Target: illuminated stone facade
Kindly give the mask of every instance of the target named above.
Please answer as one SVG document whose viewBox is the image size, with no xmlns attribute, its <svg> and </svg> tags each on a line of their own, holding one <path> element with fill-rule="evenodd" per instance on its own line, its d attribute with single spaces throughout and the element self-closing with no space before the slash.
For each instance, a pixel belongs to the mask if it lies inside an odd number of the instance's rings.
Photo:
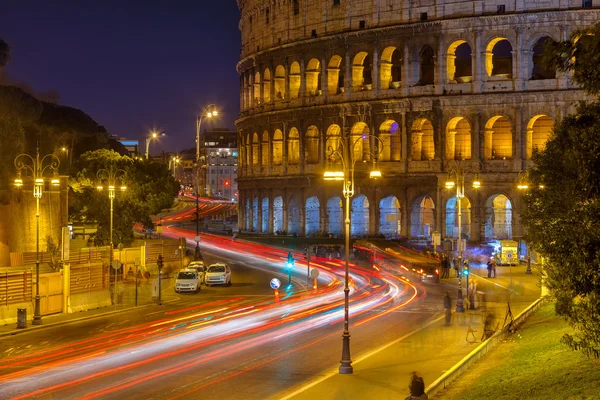
<svg viewBox="0 0 600 400">
<path fill-rule="evenodd" d="M 474 175 L 467 175 L 463 211 L 463 234 L 476 241 L 522 237 L 520 195 L 516 187 L 519 172 L 528 169 L 533 149 L 543 149 L 555 123 L 573 110 L 577 101 L 585 99 L 585 94 L 574 86 L 569 75 L 545 70 L 540 63 L 545 39 L 564 40 L 575 30 L 595 23 L 600 18 L 600 1 L 564 0 L 469 1 L 335 0 L 240 0 L 242 47 L 239 65 L 241 114 L 236 123 L 239 135 L 239 225 L 242 230 L 265 232 L 285 231 L 301 235 L 342 234 L 342 184 L 323 181 L 331 138 L 342 137 L 354 142 L 366 133 L 376 135 L 384 145 L 377 161 L 384 177 L 372 182 L 366 176 L 374 161 L 367 151 L 353 148 L 363 161 L 356 164 L 357 189 L 352 201 L 352 232 L 354 236 L 372 235 L 425 237 L 437 230 L 444 236 L 456 236 L 456 192 L 445 190 L 449 160 L 463 159 L 483 163 L 480 190 L 470 188 Z M 364 150 L 372 149 L 379 141 L 369 136 L 356 144 Z"/>
</svg>

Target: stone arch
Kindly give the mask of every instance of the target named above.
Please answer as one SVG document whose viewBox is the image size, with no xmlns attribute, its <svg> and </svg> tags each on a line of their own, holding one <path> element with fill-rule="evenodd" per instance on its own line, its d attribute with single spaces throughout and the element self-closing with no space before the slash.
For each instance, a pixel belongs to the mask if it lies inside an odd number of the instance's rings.
<svg viewBox="0 0 600 400">
<path fill-rule="evenodd" d="M 446 160 L 470 160 L 472 156 L 471 143 L 472 145 L 471 129 L 470 125 L 466 118 L 459 116 L 451 119 L 448 123 L 446 129 Z"/>
<path fill-rule="evenodd" d="M 372 85 L 372 62 L 369 53 L 365 52 L 360 52 L 353 58 L 352 69 L 352 86 L 354 91 L 359 91 L 369 89 L 365 85 Z"/>
<path fill-rule="evenodd" d="M 289 84 L 289 95 L 290 99 L 296 99 L 299 97 L 299 93 L 301 84 L 301 74 L 300 65 L 296 60 L 290 65 Z"/>
<path fill-rule="evenodd" d="M 275 70 L 274 85 L 275 100 L 284 100 L 286 95 L 286 68 L 282 65 L 278 65 Z"/>
<path fill-rule="evenodd" d="M 425 118 L 419 118 L 413 123 L 411 131 L 411 152 L 412 160 L 416 161 L 429 160 L 433 160 L 435 157 L 435 152 L 434 133 L 433 126 L 429 120 Z"/>
<path fill-rule="evenodd" d="M 261 205 L 261 232 L 265 233 L 269 232 L 269 198 L 265 196 L 262 200 Z"/>
<path fill-rule="evenodd" d="M 542 62 L 544 56 L 544 52 L 545 44 L 549 41 L 554 41 L 551 37 L 547 36 L 543 36 L 536 41 L 531 50 L 532 57 L 531 62 L 532 67 L 531 70 L 531 80 L 550 79 L 556 79 L 556 72 L 553 68 L 548 69 Z"/>
<path fill-rule="evenodd" d="M 380 89 L 399 88 L 401 80 L 402 58 L 401 52 L 394 46 L 391 46 L 384 49 L 381 55 L 380 70 Z"/>
<path fill-rule="evenodd" d="M 284 230 L 283 221 L 283 200 L 281 196 L 276 196 L 273 201 L 273 226 L 274 232 L 281 232 Z"/>
<path fill-rule="evenodd" d="M 383 144 L 383 149 L 379 156 L 379 161 L 399 161 L 401 152 L 401 134 L 399 128 L 399 124 L 393 120 L 386 120 L 381 125 L 379 131 L 379 137 Z"/>
<path fill-rule="evenodd" d="M 276 129 L 273 136 L 272 149 L 272 165 L 281 165 L 283 158 L 283 135 L 281 129 Z"/>
<path fill-rule="evenodd" d="M 321 74 L 320 76 L 321 68 L 321 64 L 319 60 L 314 58 L 308 61 L 306 67 L 305 74 L 306 96 L 316 96 L 320 94 L 321 82 Z"/>
<path fill-rule="evenodd" d="M 340 66 L 342 61 L 342 57 L 335 55 L 331 57 L 331 58 L 328 64 L 327 76 L 328 94 L 333 95 L 340 93 L 344 90 L 344 75 L 345 74 L 341 73 Z"/>
<path fill-rule="evenodd" d="M 269 68 L 266 68 L 263 74 L 263 95 L 264 103 L 270 103 L 271 101 L 271 72 Z"/>
<path fill-rule="evenodd" d="M 261 165 L 264 166 L 268 166 L 269 164 L 269 133 L 266 131 L 264 131 L 262 136 L 261 147 Z"/>
<path fill-rule="evenodd" d="M 455 196 L 446 201 L 445 218 L 445 227 L 446 229 L 445 236 L 448 237 L 458 238 L 458 207 L 457 197 Z M 470 240 L 471 236 L 471 202 L 465 197 L 460 198 L 461 212 L 461 237 Z"/>
<path fill-rule="evenodd" d="M 498 37 L 491 40 L 486 47 L 485 58 L 485 66 L 488 77 L 494 77 L 498 79 L 505 79 L 509 80 L 512 79 L 512 65 L 513 61 L 512 54 L 513 49 L 511 44 L 506 38 Z"/>
<path fill-rule="evenodd" d="M 253 199 L 252 206 L 252 231 L 255 231 L 254 232 L 258 231 L 259 223 L 258 215 L 259 207 L 259 201 L 258 197 L 254 197 Z"/>
<path fill-rule="evenodd" d="M 312 125 L 307 128 L 304 139 L 304 148 L 306 156 L 306 160 L 307 164 L 318 164 L 320 151 L 319 150 L 319 129 L 314 125 Z"/>
<path fill-rule="evenodd" d="M 298 165 L 300 161 L 299 136 L 299 131 L 295 128 L 291 128 L 288 134 L 287 143 L 287 147 L 288 165 Z"/>
<path fill-rule="evenodd" d="M 546 114 L 539 114 L 530 119 L 527 126 L 526 147 L 526 159 L 531 159 L 534 151 L 542 151 L 546 148 L 546 143 L 552 135 L 554 126 L 554 120 Z"/>
<path fill-rule="evenodd" d="M 472 81 L 472 57 L 471 55 L 472 51 L 469 43 L 464 40 L 456 40 L 449 46 L 447 54 L 447 78 L 450 83 L 467 83 Z"/>
<path fill-rule="evenodd" d="M 251 204 L 250 199 L 249 197 L 246 201 L 245 210 L 245 224 L 244 229 L 246 230 L 250 230 L 252 221 L 251 220 Z"/>
<path fill-rule="evenodd" d="M 379 207 L 380 211 L 379 234 L 383 235 L 387 238 L 391 237 L 396 238 L 400 236 L 401 230 L 401 213 L 400 204 L 398 200 L 395 196 L 391 195 L 380 200 Z"/>
<path fill-rule="evenodd" d="M 259 71 L 257 71 L 254 75 L 254 80 L 253 84 L 254 92 L 254 105 L 258 105 L 261 104 L 261 76 Z"/>
<path fill-rule="evenodd" d="M 320 203 L 318 197 L 313 196 L 308 198 L 307 197 L 305 208 L 305 234 L 306 236 L 318 234 L 320 231 Z"/>
<path fill-rule="evenodd" d="M 512 129 L 510 120 L 504 116 L 499 115 L 491 118 L 486 122 L 484 133 L 484 153 L 485 159 L 491 160 L 498 159 L 512 159 L 512 143 L 513 139 L 512 134 Z"/>
<path fill-rule="evenodd" d="M 418 85 L 434 85 L 435 58 L 435 54 L 433 49 L 430 45 L 426 45 L 422 47 L 419 55 L 420 77 Z"/>
<path fill-rule="evenodd" d="M 435 205 L 432 198 L 426 194 L 416 199 L 413 203 L 411 215 L 411 237 L 424 237 L 429 238 L 435 230 L 435 218 L 434 213 Z"/>
<path fill-rule="evenodd" d="M 509 198 L 503 194 L 495 194 L 488 198 L 485 204 L 485 219 L 484 236 L 486 240 L 495 240 L 512 239 L 512 204 Z"/>
<path fill-rule="evenodd" d="M 241 168 L 246 166 L 246 144 L 243 135 L 241 135 L 239 141 L 240 139 L 239 146 L 239 167 Z"/>
<path fill-rule="evenodd" d="M 252 166 L 258 166 L 259 164 L 259 138 L 258 133 L 255 132 L 253 135 L 252 142 Z"/>
<path fill-rule="evenodd" d="M 328 199 L 327 204 L 327 233 L 331 234 L 338 237 L 343 235 L 343 229 L 344 224 L 343 215 L 342 200 L 340 196 L 333 196 Z"/>
<path fill-rule="evenodd" d="M 369 232 L 369 203 L 368 198 L 364 195 L 358 195 L 352 199 L 351 214 L 351 237 L 363 237 L 368 236 Z"/>
<path fill-rule="evenodd" d="M 370 161 L 371 157 L 370 153 L 369 128 L 367 124 L 363 122 L 358 122 L 353 125 L 351 129 L 350 140 L 350 149 L 353 153 L 354 160 L 358 162 L 363 161 Z"/>
<path fill-rule="evenodd" d="M 293 234 L 295 233 L 298 234 L 300 233 L 300 202 L 296 196 L 292 196 L 288 203 L 288 225 L 287 229 L 288 233 Z"/>
</svg>

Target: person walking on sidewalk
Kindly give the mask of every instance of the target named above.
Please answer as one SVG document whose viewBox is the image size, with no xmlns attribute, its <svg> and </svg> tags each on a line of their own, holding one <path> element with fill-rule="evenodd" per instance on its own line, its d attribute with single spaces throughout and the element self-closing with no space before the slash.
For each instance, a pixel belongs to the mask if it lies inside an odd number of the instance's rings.
<svg viewBox="0 0 600 400">
<path fill-rule="evenodd" d="M 495 259 L 493 259 L 492 262 L 492 272 L 493 278 L 496 278 L 496 269 L 497 263 Z"/>
<path fill-rule="evenodd" d="M 445 325 L 451 325 L 451 313 L 452 307 L 451 298 L 448 291 L 447 291 L 445 296 L 444 297 L 445 320 Z"/>
<path fill-rule="evenodd" d="M 428 398 L 425 392 L 425 385 L 422 377 L 418 376 L 417 372 L 413 372 L 411 378 L 409 385 L 410 395 L 406 400 L 427 400 Z"/>
<path fill-rule="evenodd" d="M 490 258 L 487 263 L 487 269 L 488 273 L 487 277 L 490 278 L 491 278 L 492 270 L 493 267 L 492 258 Z"/>
</svg>

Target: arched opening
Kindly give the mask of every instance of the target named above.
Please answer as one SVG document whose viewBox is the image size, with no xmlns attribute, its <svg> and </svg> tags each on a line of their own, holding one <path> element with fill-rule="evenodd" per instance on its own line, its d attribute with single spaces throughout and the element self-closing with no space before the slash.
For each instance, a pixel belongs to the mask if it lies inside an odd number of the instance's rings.
<svg viewBox="0 0 600 400">
<path fill-rule="evenodd" d="M 320 203 L 317 197 L 313 196 L 306 200 L 305 216 L 305 232 L 306 236 L 318 234 L 320 231 Z"/>
<path fill-rule="evenodd" d="M 245 222 L 244 229 L 248 231 L 249 230 L 251 229 L 251 206 L 250 199 L 248 199 L 246 200 L 245 211 Z"/>
<path fill-rule="evenodd" d="M 395 196 L 387 196 L 381 200 L 379 205 L 380 213 L 379 234 L 383 235 L 387 238 L 396 238 L 400 236 L 401 228 L 401 215 L 400 204 L 398 200 Z"/>
<path fill-rule="evenodd" d="M 368 236 L 369 232 L 369 201 L 365 195 L 358 195 L 352 199 L 351 216 L 351 237 L 364 237 Z"/>
<path fill-rule="evenodd" d="M 379 137 L 383 144 L 383 149 L 379 156 L 379 161 L 399 161 L 400 159 L 401 140 L 400 136 L 399 125 L 395 120 L 387 120 L 381 123 Z"/>
<path fill-rule="evenodd" d="M 254 88 L 254 104 L 255 106 L 261 104 L 261 79 L 260 72 L 257 71 L 254 76 L 254 84 L 253 82 Z"/>
<path fill-rule="evenodd" d="M 251 166 L 252 164 L 252 144 L 250 134 L 247 134 L 246 139 L 246 164 L 247 166 Z"/>
<path fill-rule="evenodd" d="M 305 136 L 305 148 L 306 160 L 307 164 L 315 164 L 319 163 L 319 132 L 317 126 L 312 125 L 307 128 Z"/>
<path fill-rule="evenodd" d="M 455 117 L 450 120 L 446 129 L 446 160 L 471 160 L 471 130 L 469 122 L 463 117 Z"/>
<path fill-rule="evenodd" d="M 328 199 L 327 204 L 327 232 L 335 236 L 339 237 L 343 235 L 343 215 L 342 200 L 340 196 L 335 196 Z"/>
<path fill-rule="evenodd" d="M 252 231 L 258 231 L 258 227 L 259 221 L 258 217 L 259 207 L 259 201 L 258 197 L 254 197 L 252 206 L 253 210 L 252 217 Z"/>
<path fill-rule="evenodd" d="M 269 164 L 269 135 L 267 131 L 264 131 L 262 136 L 261 149 L 261 165 L 264 166 L 268 166 Z"/>
<path fill-rule="evenodd" d="M 425 45 L 422 49 L 420 53 L 420 79 L 417 85 L 430 85 L 434 84 L 434 75 L 435 65 L 434 52 L 431 46 Z"/>
<path fill-rule="evenodd" d="M 254 104 L 254 95 L 253 97 L 254 88 L 252 82 L 253 78 L 251 70 L 247 70 L 249 71 L 246 71 L 246 85 L 247 83 L 246 92 L 246 103 L 248 107 L 252 107 Z"/>
<path fill-rule="evenodd" d="M 321 65 L 319 60 L 312 58 L 308 63 L 306 67 L 305 75 L 306 89 L 306 94 L 309 96 L 315 96 L 320 95 L 321 79 L 320 80 Z"/>
<path fill-rule="evenodd" d="M 531 159 L 534 152 L 538 151 L 540 152 L 544 150 L 547 142 L 552 134 L 554 125 L 554 120 L 549 116 L 541 114 L 533 117 L 529 122 L 527 126 L 526 147 L 526 159 Z"/>
<path fill-rule="evenodd" d="M 503 194 L 491 196 L 486 202 L 486 212 L 485 227 L 484 231 L 486 240 L 503 240 L 512 238 L 512 205 L 510 200 Z"/>
<path fill-rule="evenodd" d="M 297 99 L 299 96 L 300 85 L 301 81 L 301 77 L 300 66 L 298 62 L 294 61 L 291 65 L 290 68 L 289 83 L 290 99 Z"/>
<path fill-rule="evenodd" d="M 270 103 L 271 101 L 271 73 L 270 69 L 266 68 L 263 74 L 263 94 L 264 102 L 266 103 Z"/>
<path fill-rule="evenodd" d="M 496 38 L 489 42 L 486 51 L 486 71 L 489 77 L 494 77 L 498 79 L 504 79 L 508 80 L 512 79 L 512 47 L 509 41 L 504 38 Z"/>
<path fill-rule="evenodd" d="M 400 51 L 396 49 L 396 47 L 391 46 L 384 49 L 381 56 L 380 69 L 380 89 L 398 88 L 400 86 L 401 78 L 402 57 Z"/>
<path fill-rule="evenodd" d="M 490 160 L 507 160 L 512 159 L 512 130 L 510 121 L 505 116 L 494 116 L 486 124 L 484 134 L 484 154 L 486 159 Z"/>
<path fill-rule="evenodd" d="M 283 200 L 281 196 L 276 196 L 273 202 L 273 226 L 274 232 L 281 232 L 284 230 L 283 225 Z"/>
<path fill-rule="evenodd" d="M 354 91 L 370 90 L 372 87 L 372 63 L 371 58 L 369 54 L 365 52 L 359 52 L 354 58 L 352 66 L 352 86 Z"/>
<path fill-rule="evenodd" d="M 339 55 L 334 55 L 330 60 L 328 66 L 327 74 L 328 92 L 329 95 L 334 95 L 343 92 L 344 88 L 344 75 L 340 68 L 342 59 Z"/>
<path fill-rule="evenodd" d="M 246 144 L 243 135 L 241 135 L 239 145 L 239 167 L 242 168 L 246 166 Z"/>
<path fill-rule="evenodd" d="M 432 198 L 428 196 L 422 196 L 414 201 L 411 214 L 411 237 L 424 237 L 428 238 L 431 237 L 431 233 L 435 230 L 435 225 L 434 212 L 435 206 Z"/>
<path fill-rule="evenodd" d="M 281 130 L 276 129 L 274 133 L 273 138 L 272 153 L 273 151 L 272 160 L 272 165 L 281 165 L 283 157 L 283 135 Z"/>
<path fill-rule="evenodd" d="M 446 231 L 445 236 L 448 237 L 458 238 L 458 209 L 457 198 L 456 196 L 449 199 L 446 204 L 446 214 L 445 218 L 446 224 Z M 461 207 L 461 237 L 470 241 L 471 235 L 471 202 L 463 196 L 460 203 Z"/>
<path fill-rule="evenodd" d="M 471 53 L 472 53 L 470 45 L 465 40 L 459 40 L 452 43 L 448 49 L 447 58 L 447 75 L 449 83 L 467 83 L 472 81 L 472 64 Z"/>
<path fill-rule="evenodd" d="M 259 137 L 257 133 L 253 133 L 252 146 L 252 165 L 254 166 L 258 166 L 259 164 Z"/>
<path fill-rule="evenodd" d="M 435 156 L 434 129 L 431 123 L 428 119 L 422 118 L 415 121 L 412 126 L 411 135 L 411 155 L 413 161 L 420 161 L 433 160 Z"/>
<path fill-rule="evenodd" d="M 288 206 L 288 230 L 287 228 L 288 233 L 293 234 L 295 233 L 298 234 L 300 233 L 300 204 L 297 198 L 295 196 L 290 199 Z"/>
<path fill-rule="evenodd" d="M 287 145 L 288 143 L 288 165 L 298 165 L 300 159 L 299 138 L 299 134 L 297 128 L 291 128 L 288 134 Z"/>
<path fill-rule="evenodd" d="M 275 98 L 278 100 L 282 100 L 285 99 L 286 91 L 285 85 L 286 73 L 285 67 L 281 65 L 278 65 L 275 70 L 274 85 Z"/>
<path fill-rule="evenodd" d="M 556 79 L 556 71 L 550 68 L 551 69 L 546 68 L 543 62 L 545 44 L 554 41 L 550 37 L 546 36 L 536 41 L 532 49 L 532 67 L 531 80 L 550 79 Z"/>
<path fill-rule="evenodd" d="M 266 197 L 262 199 L 261 231 L 261 232 L 266 233 L 269 231 L 269 199 Z"/>
<path fill-rule="evenodd" d="M 363 161 L 371 161 L 369 134 L 369 128 L 367 124 L 363 122 L 358 122 L 353 125 L 351 129 L 350 140 L 350 148 L 353 152 L 354 160 L 358 162 Z"/>
</svg>

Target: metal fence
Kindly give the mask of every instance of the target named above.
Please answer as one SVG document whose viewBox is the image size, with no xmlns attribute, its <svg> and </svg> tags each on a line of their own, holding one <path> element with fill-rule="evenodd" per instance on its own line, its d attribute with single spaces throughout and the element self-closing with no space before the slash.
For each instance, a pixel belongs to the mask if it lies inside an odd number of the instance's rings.
<svg viewBox="0 0 600 400">
<path fill-rule="evenodd" d="M 70 285 L 70 290 L 72 294 L 103 290 L 108 287 L 108 273 L 106 268 L 100 263 L 92 263 L 85 265 L 71 266 Z"/>
<path fill-rule="evenodd" d="M 0 274 L 0 305 L 7 305 L 25 302 L 30 302 L 32 299 L 32 271 L 23 271 L 21 272 L 6 272 Z"/>
</svg>

